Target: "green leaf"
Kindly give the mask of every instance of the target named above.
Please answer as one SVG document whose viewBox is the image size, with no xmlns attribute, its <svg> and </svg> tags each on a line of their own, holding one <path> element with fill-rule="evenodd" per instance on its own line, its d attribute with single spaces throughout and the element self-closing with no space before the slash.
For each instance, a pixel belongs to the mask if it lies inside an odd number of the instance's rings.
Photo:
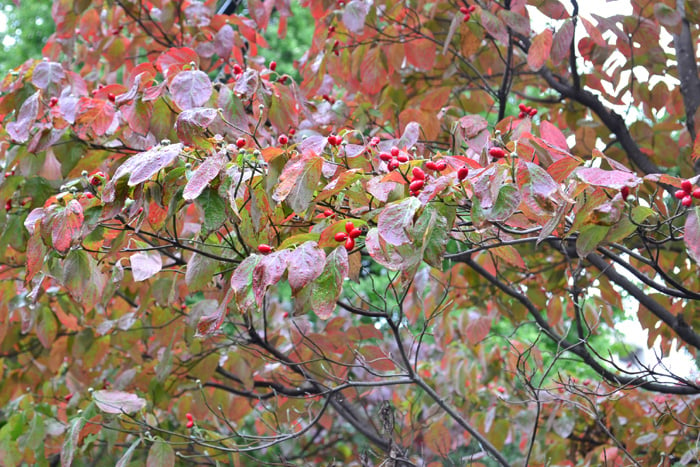
<svg viewBox="0 0 700 467">
<path fill-rule="evenodd" d="M 49 307 L 43 306 L 40 310 L 36 326 L 37 337 L 45 349 L 50 349 L 54 341 L 55 341 L 58 330 L 58 323 L 53 313 Z"/>
<path fill-rule="evenodd" d="M 127 467 L 130 462 L 133 455 L 136 449 L 139 445 L 141 441 L 141 438 L 137 438 L 131 445 L 124 453 L 115 465 L 115 467 Z"/>
<path fill-rule="evenodd" d="M 201 207 L 204 212 L 204 216 L 202 228 L 205 232 L 211 232 L 220 228 L 227 219 L 226 208 L 226 203 L 215 191 L 210 188 L 206 188 L 202 194 L 196 200 L 197 204 Z"/>
<path fill-rule="evenodd" d="M 194 253 L 187 263 L 187 268 L 185 276 L 185 280 L 191 292 L 194 292 L 202 290 L 211 282 L 218 268 L 218 261 L 198 253 Z"/>
<path fill-rule="evenodd" d="M 594 225 L 587 225 L 580 232 L 576 242 L 576 249 L 579 257 L 583 258 L 596 249 L 603 240 L 610 229 L 610 226 Z"/>
<path fill-rule="evenodd" d="M 85 425 L 86 421 L 81 415 L 71 420 L 61 451 L 61 455 L 60 458 L 62 467 L 71 467 L 75 453 L 78 448 L 78 444 L 80 432 Z"/>
<path fill-rule="evenodd" d="M 342 285 L 349 272 L 348 256 L 347 251 L 344 246 L 339 246 L 330 253 L 327 257 L 324 269 L 320 276 L 314 280 L 310 300 L 310 304 L 313 310 L 320 319 L 328 319 L 332 314 L 336 307 L 336 303 L 342 292 Z"/>
<path fill-rule="evenodd" d="M 146 463 L 146 467 L 173 467 L 175 464 L 175 453 L 171 446 L 158 437 L 156 440 L 149 450 L 149 451 Z"/>
</svg>

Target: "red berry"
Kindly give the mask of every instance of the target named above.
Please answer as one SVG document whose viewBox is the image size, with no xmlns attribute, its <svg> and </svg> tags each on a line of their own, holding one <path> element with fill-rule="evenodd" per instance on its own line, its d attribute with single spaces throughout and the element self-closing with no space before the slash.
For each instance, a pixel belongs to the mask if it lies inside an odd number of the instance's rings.
<svg viewBox="0 0 700 467">
<path fill-rule="evenodd" d="M 344 232 L 337 232 L 334 237 L 335 241 L 340 242 L 344 241 L 347 239 L 348 235 Z"/>
<path fill-rule="evenodd" d="M 476 10 L 476 6 L 474 5 L 470 5 L 468 9 L 470 13 L 475 11 Z"/>
<path fill-rule="evenodd" d="M 275 71 L 277 65 L 275 61 L 271 61 L 269 67 L 269 68 L 271 71 Z"/>
<path fill-rule="evenodd" d="M 412 192 L 416 192 L 420 191 L 423 187 L 425 183 L 424 180 L 413 180 L 410 184 L 408 189 Z"/>
<path fill-rule="evenodd" d="M 464 14 L 465 14 L 469 13 L 469 9 L 467 7 L 463 6 L 461 7 L 460 8 L 460 12 Z"/>
<path fill-rule="evenodd" d="M 332 26 L 332 25 L 328 27 L 328 31 L 329 35 L 333 33 L 334 31 L 335 33 L 335 26 Z"/>
<path fill-rule="evenodd" d="M 692 204 L 692 200 L 691 196 L 686 196 L 681 200 L 681 204 L 686 207 L 690 207 Z"/>
<path fill-rule="evenodd" d="M 403 163 L 407 162 L 409 160 L 408 156 L 404 154 L 400 154 L 396 159 L 398 162 Z"/>
<path fill-rule="evenodd" d="M 621 195 L 623 200 L 625 200 L 629 197 L 630 191 L 628 186 L 623 186 L 620 191 Z"/>
<path fill-rule="evenodd" d="M 288 78 L 288 75 L 284 75 L 280 77 L 276 80 L 281 84 L 285 84 Z"/>
<path fill-rule="evenodd" d="M 399 167 L 399 163 L 397 160 L 393 160 L 388 163 L 388 170 L 391 171 L 392 171 Z"/>
<path fill-rule="evenodd" d="M 497 389 L 498 392 L 502 394 L 506 391 L 504 387 L 500 386 L 498 386 Z"/>
<path fill-rule="evenodd" d="M 257 248 L 259 252 L 263 254 L 267 254 L 271 252 L 272 251 L 272 247 L 270 245 L 266 244 L 259 244 Z"/>
<path fill-rule="evenodd" d="M 380 140 L 379 138 L 375 136 L 376 137 L 372 137 L 369 143 L 370 146 L 376 146 L 379 144 Z"/>
<path fill-rule="evenodd" d="M 446 169 L 447 167 L 447 163 L 443 160 L 436 162 L 436 170 L 438 171 L 442 171 Z"/>
<path fill-rule="evenodd" d="M 279 144 L 284 145 L 286 145 L 288 142 L 288 137 L 285 135 L 283 134 L 279 136 L 278 139 Z"/>
<path fill-rule="evenodd" d="M 688 180 L 683 180 L 681 183 L 681 187 L 686 193 L 690 193 L 692 189 L 692 183 Z"/>
<path fill-rule="evenodd" d="M 194 426 L 194 422 L 190 420 L 190 421 L 187 422 L 186 425 L 187 428 L 192 428 Z"/>
<path fill-rule="evenodd" d="M 526 112 L 528 111 L 528 107 L 523 103 L 520 103 L 518 106 L 519 110 L 522 112 Z"/>
<path fill-rule="evenodd" d="M 242 138 L 238 138 L 236 142 L 236 145 L 239 149 L 244 147 L 246 145 L 246 141 L 245 139 L 241 137 Z"/>
<path fill-rule="evenodd" d="M 93 199 L 94 197 L 93 193 L 87 192 L 83 194 L 85 195 L 84 196 L 88 199 Z"/>
<path fill-rule="evenodd" d="M 464 15 L 463 20 L 466 22 L 470 20 L 470 14 L 468 13 Z"/>
<path fill-rule="evenodd" d="M 522 119 L 526 117 L 527 114 L 526 113 L 521 111 L 520 113 L 519 111 L 518 118 Z"/>
<path fill-rule="evenodd" d="M 352 231 L 355 227 L 353 221 L 347 221 L 345 225 L 345 231 L 348 233 Z"/>
<path fill-rule="evenodd" d="M 186 418 L 188 421 L 192 421 L 193 419 L 193 418 L 192 414 L 188 412 L 188 413 L 185 414 Z"/>
<path fill-rule="evenodd" d="M 465 179 L 468 175 L 469 171 L 467 167 L 461 167 L 457 172 L 458 179 L 461 181 Z"/>
<path fill-rule="evenodd" d="M 52 107 L 54 107 L 58 102 L 58 98 L 56 97 L 51 97 L 49 102 L 49 106 Z"/>
<path fill-rule="evenodd" d="M 333 216 L 334 213 L 332 209 L 326 209 L 323 213 L 323 214 L 325 217 L 329 217 Z"/>
<path fill-rule="evenodd" d="M 357 238 L 362 235 L 362 231 L 356 227 L 349 232 L 348 236 L 353 239 Z"/>
<path fill-rule="evenodd" d="M 8 199 L 5 204 L 5 209 L 6 211 L 10 211 L 12 208 L 12 201 L 9 199 Z"/>
<path fill-rule="evenodd" d="M 496 159 L 500 159 L 504 157 L 505 157 L 506 153 L 504 149 L 499 147 L 491 147 L 489 151 L 489 155 L 494 158 Z"/>
<path fill-rule="evenodd" d="M 399 148 L 395 146 L 393 146 L 390 151 L 392 156 L 397 158 L 400 152 Z"/>
<path fill-rule="evenodd" d="M 351 251 L 355 246 L 355 240 L 352 238 L 347 238 L 345 242 L 345 248 L 347 251 Z"/>
<path fill-rule="evenodd" d="M 108 93 L 108 100 L 112 102 L 115 102 L 116 98 L 115 94 L 111 93 Z"/>
<path fill-rule="evenodd" d="M 291 136 L 295 135 L 296 131 L 294 128 L 290 128 L 288 132 L 290 136 Z"/>
<path fill-rule="evenodd" d="M 243 71 L 241 66 L 237 64 L 234 64 L 232 68 L 233 72 L 237 75 L 242 73 Z"/>
<path fill-rule="evenodd" d="M 679 200 L 684 198 L 688 194 L 683 190 L 677 190 L 674 195 Z"/>
<path fill-rule="evenodd" d="M 426 161 L 425 167 L 430 170 L 437 170 L 437 166 L 438 167 L 436 163 L 432 161 L 428 161 L 427 163 Z"/>
<path fill-rule="evenodd" d="M 692 196 L 697 199 L 700 199 L 700 188 L 696 188 L 692 193 Z"/>
<path fill-rule="evenodd" d="M 332 52 L 337 56 L 339 56 L 339 49 L 338 51 L 337 49 Z"/>
<path fill-rule="evenodd" d="M 381 153 L 380 152 L 379 157 L 382 161 L 388 162 L 392 160 L 392 156 L 390 154 L 386 153 Z"/>
<path fill-rule="evenodd" d="M 538 112 L 538 110 L 533 108 L 534 109 L 530 109 L 528 113 L 530 117 L 534 117 Z"/>
<path fill-rule="evenodd" d="M 425 179 L 425 174 L 423 170 L 419 167 L 414 167 L 412 170 L 413 178 L 416 179 L 421 179 L 421 180 Z"/>
<path fill-rule="evenodd" d="M 73 397 L 73 393 L 70 393 L 65 396 L 64 397 L 65 402 L 69 402 L 72 398 Z"/>
</svg>

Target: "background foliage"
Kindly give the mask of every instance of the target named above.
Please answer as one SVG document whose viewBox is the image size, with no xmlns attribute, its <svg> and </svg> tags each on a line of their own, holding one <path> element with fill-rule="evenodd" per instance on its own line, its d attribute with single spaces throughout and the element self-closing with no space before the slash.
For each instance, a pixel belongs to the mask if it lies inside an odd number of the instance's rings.
<svg viewBox="0 0 700 467">
<path fill-rule="evenodd" d="M 231 465 L 459 465 L 686 465 L 698 461 L 698 372 L 670 372 L 663 359 L 676 346 L 696 359 L 700 341 L 699 285 L 700 233 L 696 112 L 700 104 L 700 84 L 695 63 L 700 4 L 632 1 L 632 16 L 578 15 L 578 4 L 547 0 L 466 3 L 308 0 L 300 9 L 285 1 L 248 1 L 220 14 L 215 1 L 60 1 L 52 5 L 56 29 L 43 48 L 44 59 L 27 59 L 0 83 L 0 156 L 2 163 L 0 226 L 0 456 L 6 464 Z M 615 328 L 630 316 L 640 323 L 659 355 L 641 359 Z M 548 17 L 545 29 L 535 29 L 534 13 Z M 624 114 L 625 104 L 638 109 L 636 119 Z"/>
</svg>

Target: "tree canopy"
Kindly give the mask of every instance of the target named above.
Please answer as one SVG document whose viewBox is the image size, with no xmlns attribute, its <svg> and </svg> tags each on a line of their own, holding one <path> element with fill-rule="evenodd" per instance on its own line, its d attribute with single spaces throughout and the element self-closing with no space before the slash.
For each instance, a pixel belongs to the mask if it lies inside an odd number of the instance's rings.
<svg viewBox="0 0 700 467">
<path fill-rule="evenodd" d="M 279 44 L 286 41 L 293 8 L 288 0 L 233 2 L 224 10 L 213 0 L 55 1 L 51 11 L 57 28 L 43 48 L 43 59 L 28 59 L 0 82 L 0 287 L 0 457 L 6 465 L 263 465 L 685 465 L 700 462 L 697 368 L 686 374 L 670 371 L 662 358 L 677 348 L 696 359 L 700 343 L 700 176 L 697 110 L 700 105 L 700 81 L 695 60 L 700 20 L 699 0 L 646 2 L 631 0 L 632 15 L 580 15 L 576 0 L 430 1 L 307 0 L 301 4 L 314 32 L 309 48 L 298 58 L 269 47 L 265 32 L 273 23 Z M 637 321 L 649 336 L 638 346 L 658 349 L 656 360 L 640 359 L 616 327 L 625 319 Z M 544 29 L 530 18 L 546 16 Z"/>
</svg>

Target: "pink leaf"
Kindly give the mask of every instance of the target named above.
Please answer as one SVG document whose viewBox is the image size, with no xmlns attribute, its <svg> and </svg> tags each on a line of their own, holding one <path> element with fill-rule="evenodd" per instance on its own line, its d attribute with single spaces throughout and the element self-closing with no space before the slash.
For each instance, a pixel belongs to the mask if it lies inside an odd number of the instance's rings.
<svg viewBox="0 0 700 467">
<path fill-rule="evenodd" d="M 559 63 L 568 57 L 571 43 L 574 36 L 574 25 L 572 19 L 567 19 L 557 31 L 554 35 L 552 44 L 551 55 L 552 61 L 555 63 Z"/>
<path fill-rule="evenodd" d="M 134 280 L 138 282 L 148 279 L 158 273 L 162 268 L 162 259 L 160 254 L 156 251 L 147 251 L 145 252 L 140 252 L 136 253 L 130 257 L 130 261 Z"/>
<path fill-rule="evenodd" d="M 547 121 L 542 121 L 540 127 L 540 132 L 542 139 L 556 147 L 564 150 L 568 150 L 568 144 L 564 135 L 556 126 Z"/>
<path fill-rule="evenodd" d="M 409 197 L 398 203 L 391 204 L 385 207 L 379 215 L 377 228 L 382 239 L 392 245 L 400 245 L 409 243 L 413 240 L 408 236 L 408 231 L 413 226 L 415 214 L 421 206 L 421 202 L 414 197 Z"/>
<path fill-rule="evenodd" d="M 285 249 L 267 255 L 262 257 L 253 270 L 252 277 L 252 285 L 257 305 L 262 307 L 262 302 L 267 288 L 271 285 L 277 284 L 281 279 L 288 266 L 288 259 L 290 255 L 290 251 Z"/>
<path fill-rule="evenodd" d="M 323 271 L 326 259 L 326 256 L 323 250 L 318 248 L 317 242 L 309 241 L 299 246 L 290 253 L 288 261 L 288 280 L 293 292 L 296 292 L 317 278 Z"/>
<path fill-rule="evenodd" d="M 19 111 L 16 121 L 8 123 L 6 129 L 11 138 L 16 142 L 21 143 L 26 142 L 29 138 L 30 130 L 38 115 L 39 107 L 39 92 L 37 91 L 24 101 Z"/>
<path fill-rule="evenodd" d="M 609 171 L 598 168 L 581 168 L 576 171 L 576 176 L 582 181 L 591 185 L 600 186 L 607 188 L 617 189 L 618 190 L 625 186 L 632 187 L 639 185 L 643 181 L 635 173 L 613 170 Z"/>
<path fill-rule="evenodd" d="M 700 221 L 699 208 L 695 207 L 694 209 L 689 210 L 686 220 L 685 227 L 684 241 L 689 254 L 696 263 L 700 263 Z"/>
<path fill-rule="evenodd" d="M 370 4 L 362 0 L 352 0 L 344 8 L 342 19 L 344 24 L 350 32 L 357 34 L 361 34 L 364 28 L 365 18 L 369 12 Z"/>
<path fill-rule="evenodd" d="M 121 391 L 98 390 L 93 392 L 92 396 L 98 408 L 104 412 L 112 414 L 131 413 L 137 412 L 146 406 L 146 400 L 133 394 Z"/>
<path fill-rule="evenodd" d="M 41 61 L 34 69 L 32 75 L 32 83 L 38 88 L 44 90 L 48 88 L 50 84 L 58 83 L 65 78 L 65 72 L 60 63 L 48 61 Z"/>
<path fill-rule="evenodd" d="M 188 70 L 178 73 L 170 84 L 169 89 L 175 102 L 179 108 L 185 110 L 203 106 L 208 101 L 211 96 L 213 91 L 212 84 L 207 74 L 199 70 Z"/>
<path fill-rule="evenodd" d="M 209 157 L 195 170 L 183 191 L 183 199 L 188 200 L 196 199 L 209 184 L 219 173 L 226 163 L 226 158 L 223 153 L 218 152 Z"/>
</svg>

